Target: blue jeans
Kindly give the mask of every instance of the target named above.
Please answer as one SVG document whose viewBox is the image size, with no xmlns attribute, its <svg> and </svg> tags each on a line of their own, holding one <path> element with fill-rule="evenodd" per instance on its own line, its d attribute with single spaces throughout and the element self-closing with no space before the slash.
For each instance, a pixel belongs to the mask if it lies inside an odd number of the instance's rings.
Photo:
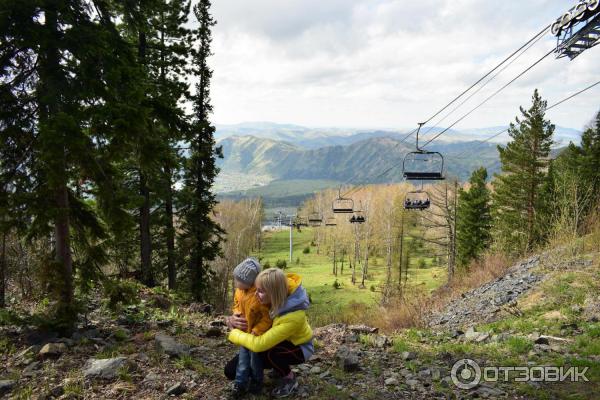
<svg viewBox="0 0 600 400">
<path fill-rule="evenodd" d="M 239 354 L 239 359 L 237 364 L 235 382 L 239 386 L 245 387 L 248 383 L 250 377 L 254 383 L 262 384 L 264 375 L 263 372 L 263 364 L 259 354 L 252 352 L 244 347 L 240 347 Z"/>
</svg>

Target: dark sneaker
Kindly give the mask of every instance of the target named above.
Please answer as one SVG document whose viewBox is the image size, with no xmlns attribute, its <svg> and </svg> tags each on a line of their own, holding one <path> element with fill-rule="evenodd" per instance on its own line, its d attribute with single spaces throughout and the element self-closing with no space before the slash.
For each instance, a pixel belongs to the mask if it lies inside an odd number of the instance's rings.
<svg viewBox="0 0 600 400">
<path fill-rule="evenodd" d="M 283 378 L 281 385 L 276 388 L 272 391 L 272 395 L 276 397 L 281 398 L 286 397 L 293 393 L 298 387 L 298 383 L 295 376 L 292 378 Z"/>
<path fill-rule="evenodd" d="M 255 395 L 259 395 L 262 393 L 263 383 L 261 382 L 251 381 L 248 388 L 248 392 L 251 394 Z"/>
<path fill-rule="evenodd" d="M 278 380 L 282 378 L 281 374 L 276 370 L 275 369 L 271 369 L 267 376 L 272 380 Z"/>
<path fill-rule="evenodd" d="M 238 383 L 234 383 L 231 388 L 228 398 L 232 400 L 235 400 L 243 398 L 247 392 L 246 388 L 237 384 Z"/>
</svg>

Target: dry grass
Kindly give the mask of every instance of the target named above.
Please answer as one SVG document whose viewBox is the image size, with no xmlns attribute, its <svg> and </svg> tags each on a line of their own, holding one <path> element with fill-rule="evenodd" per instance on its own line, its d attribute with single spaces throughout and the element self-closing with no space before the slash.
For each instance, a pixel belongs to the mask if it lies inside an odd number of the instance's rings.
<svg viewBox="0 0 600 400">
<path fill-rule="evenodd" d="M 481 286 L 505 274 L 509 267 L 515 263 L 504 255 L 495 253 L 485 254 L 481 260 L 475 261 L 466 270 L 458 272 L 452 282 L 430 293 L 414 289 L 409 290 L 402 298 L 398 298 L 385 307 L 381 307 L 380 312 L 376 320 L 376 326 L 385 331 L 390 332 L 412 327 L 424 327 L 430 314 L 444 308 L 448 303 L 467 291 Z"/>
</svg>

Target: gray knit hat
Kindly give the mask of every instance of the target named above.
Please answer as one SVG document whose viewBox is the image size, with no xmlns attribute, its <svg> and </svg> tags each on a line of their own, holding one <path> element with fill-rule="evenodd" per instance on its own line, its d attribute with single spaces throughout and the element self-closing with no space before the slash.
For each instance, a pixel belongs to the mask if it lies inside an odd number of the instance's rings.
<svg viewBox="0 0 600 400">
<path fill-rule="evenodd" d="M 233 275 L 235 279 L 241 282 L 249 285 L 253 285 L 255 280 L 257 276 L 261 271 L 261 267 L 259 263 L 256 259 L 252 258 L 247 258 L 236 266 L 233 272 Z"/>
</svg>

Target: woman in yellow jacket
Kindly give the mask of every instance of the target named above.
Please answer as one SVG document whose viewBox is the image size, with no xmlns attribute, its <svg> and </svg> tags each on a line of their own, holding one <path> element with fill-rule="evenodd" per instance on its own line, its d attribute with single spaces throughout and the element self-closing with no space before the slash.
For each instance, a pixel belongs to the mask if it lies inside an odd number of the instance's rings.
<svg viewBox="0 0 600 400">
<path fill-rule="evenodd" d="M 260 353 L 265 368 L 272 368 L 283 378 L 281 384 L 273 390 L 273 395 L 279 397 L 286 397 L 299 386 L 296 378 L 291 370 L 290 366 L 306 362 L 314 352 L 312 330 L 308 323 L 305 311 L 310 303 L 305 290 L 301 285 L 301 277 L 296 274 L 285 274 L 278 268 L 263 270 L 256 279 L 256 295 L 261 303 L 270 307 L 270 314 L 273 321 L 272 327 L 262 335 L 256 336 L 245 332 L 239 329 L 233 329 L 229 335 L 229 339 L 232 343 L 245 347 L 251 351 Z M 231 370 L 235 371 L 235 357 L 225 368 L 226 375 L 230 378 Z"/>
</svg>

